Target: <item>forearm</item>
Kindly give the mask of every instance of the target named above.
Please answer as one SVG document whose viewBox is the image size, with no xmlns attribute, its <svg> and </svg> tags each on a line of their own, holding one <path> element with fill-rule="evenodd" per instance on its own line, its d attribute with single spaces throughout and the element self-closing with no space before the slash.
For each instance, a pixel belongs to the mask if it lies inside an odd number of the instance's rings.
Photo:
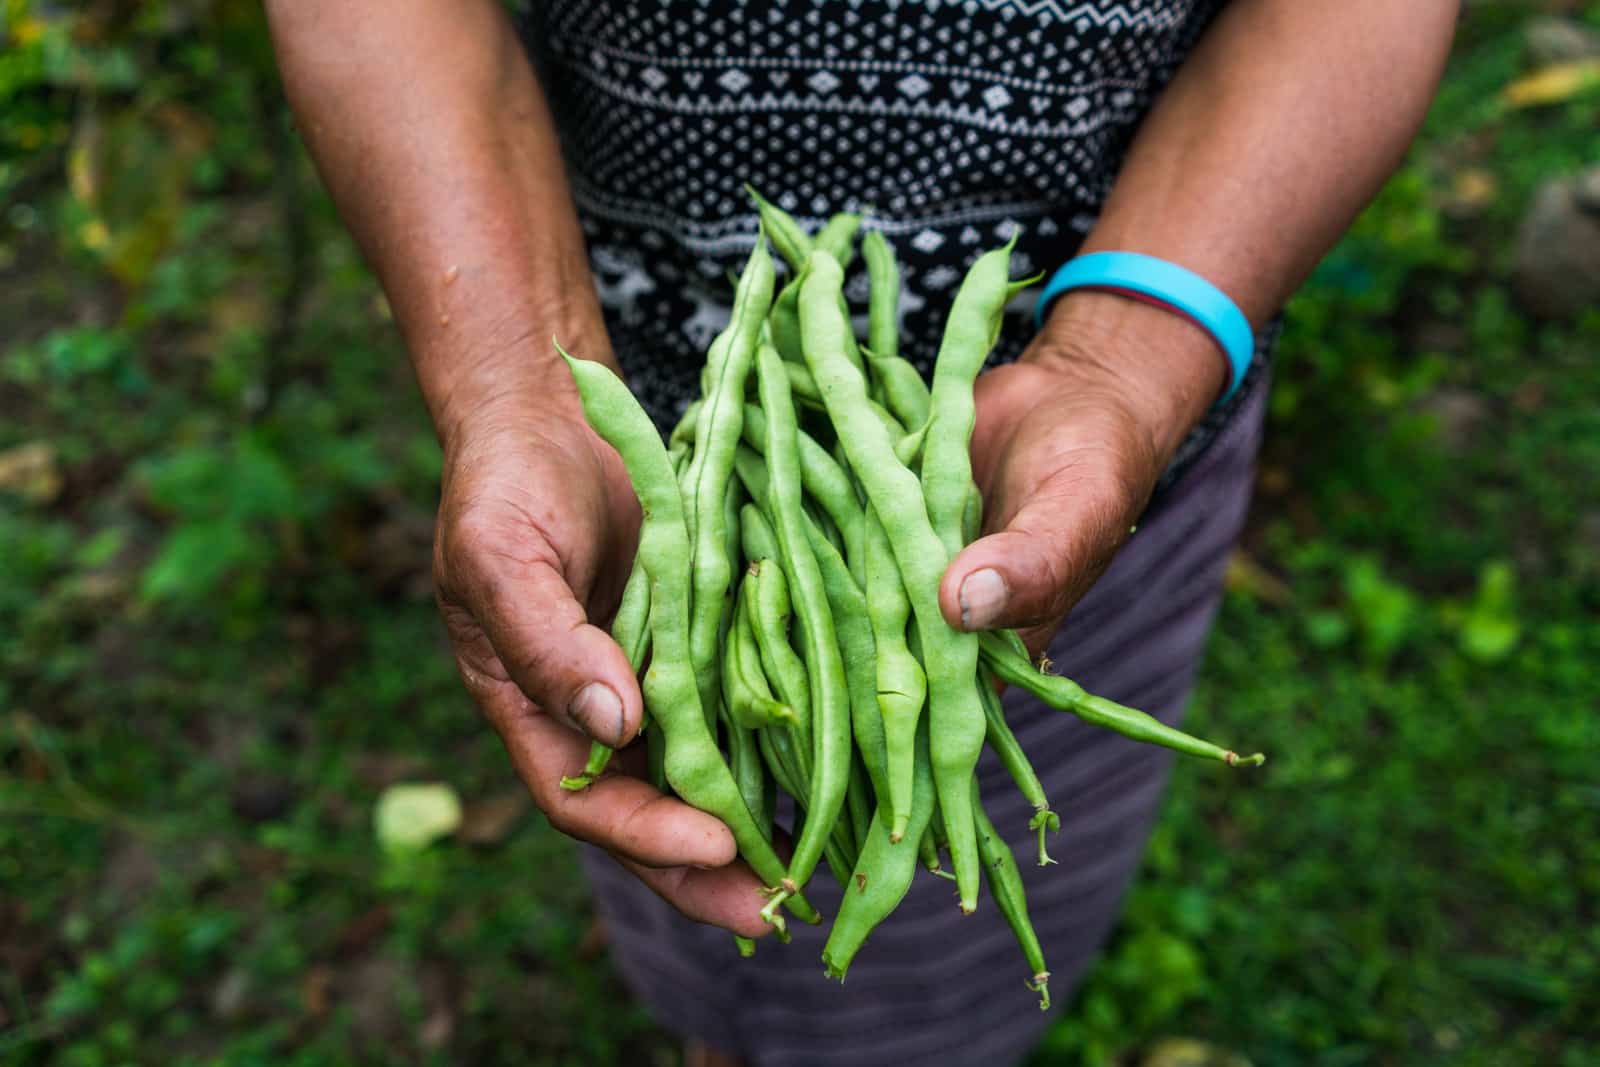
<svg viewBox="0 0 1600 1067">
<path fill-rule="evenodd" d="M 1459 4 L 1451 0 L 1398 4 L 1383 0 L 1321 4 L 1295 0 L 1233 0 L 1212 26 L 1143 123 L 1084 252 L 1115 250 L 1142 252 L 1178 263 L 1208 279 L 1235 301 L 1259 329 L 1293 292 L 1396 166 L 1424 116 L 1446 57 Z M 1117 358 L 1141 360 L 1145 366 L 1126 368 L 1146 391 L 1163 394 L 1164 444 L 1175 444 L 1215 398 L 1226 377 L 1225 362 L 1208 335 L 1175 315 L 1119 297 L 1096 293 L 1069 293 L 1055 308 L 1046 327 L 1046 350 L 1059 341 L 1066 351 L 1087 351 L 1102 337 L 1118 346 Z"/>
<path fill-rule="evenodd" d="M 274 0 L 266 5 L 287 95 L 315 161 L 347 225 L 378 275 L 405 337 L 422 390 L 442 437 L 449 438 L 464 413 L 508 396 L 577 401 L 549 342 L 552 334 L 592 359 L 610 356 L 552 120 L 532 70 L 505 16 L 492 0 L 466 0 L 446 5 L 414 0 Z"/>
</svg>

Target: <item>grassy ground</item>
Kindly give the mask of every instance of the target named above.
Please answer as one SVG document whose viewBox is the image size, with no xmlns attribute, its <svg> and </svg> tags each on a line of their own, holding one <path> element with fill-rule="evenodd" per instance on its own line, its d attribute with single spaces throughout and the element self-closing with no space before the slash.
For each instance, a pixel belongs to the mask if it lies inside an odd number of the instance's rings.
<svg viewBox="0 0 1600 1067">
<path fill-rule="evenodd" d="M 569 848 L 528 806 L 453 677 L 428 595 L 426 566 L 438 456 L 376 293 L 307 171 L 277 100 L 253 5 L 195 0 L 136 16 L 54 14 L 0 0 L 10 41 L 0 60 L 0 844 L 0 1062 L 21 1064 L 438 1062 L 675 1064 L 678 1055 L 607 971 Z M 1600 1061 L 1600 744 L 1593 665 L 1600 656 L 1600 310 L 1563 325 L 1528 322 L 1508 294 L 1510 236 L 1537 180 L 1599 161 L 1597 95 L 1509 113 L 1497 94 L 1522 72 L 1525 4 L 1471 7 L 1435 117 L 1404 169 L 1291 309 L 1257 505 L 1194 705 L 1196 726 L 1268 749 L 1275 759 L 1258 775 L 1182 766 L 1117 938 L 1039 1055 L 1039 1062 L 1137 1062 L 1179 1052 L 1160 1039 L 1180 1034 L 1264 1064 L 1585 1064 Z M 447 780 L 467 803 L 461 831 L 420 856 L 389 857 L 374 843 L 372 798 L 387 783 Z"/>
</svg>

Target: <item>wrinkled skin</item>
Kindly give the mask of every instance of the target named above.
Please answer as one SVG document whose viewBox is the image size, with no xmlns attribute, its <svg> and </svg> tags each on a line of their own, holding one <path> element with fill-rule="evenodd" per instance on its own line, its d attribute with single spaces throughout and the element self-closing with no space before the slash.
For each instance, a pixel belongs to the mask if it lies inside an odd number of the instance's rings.
<svg viewBox="0 0 1600 1067">
<path fill-rule="evenodd" d="M 983 535 L 954 558 L 941 585 L 941 608 L 950 624 L 965 629 L 1018 628 L 1033 653 L 1043 650 L 1074 603 L 1089 589 L 1128 537 L 1155 484 L 1182 439 L 1222 387 L 1223 358 L 1197 328 L 1166 311 L 1105 294 L 1074 294 L 1061 305 L 1018 362 L 992 369 L 979 377 L 975 392 L 977 416 L 972 445 L 974 477 L 985 497 Z M 974 594 L 966 579 L 988 569 L 1001 577 L 1000 602 Z"/>
<path fill-rule="evenodd" d="M 640 510 L 618 455 L 587 427 L 573 393 L 556 402 L 506 399 L 478 409 L 447 444 L 433 567 L 438 601 L 462 680 L 502 740 L 535 802 L 557 830 L 603 847 L 685 915 L 756 938 L 769 930 L 759 916 L 761 883 L 737 857 L 732 835 L 719 820 L 659 793 L 645 781 L 638 745 L 614 761 L 619 768 L 579 793 L 561 790 L 558 779 L 582 767 L 592 737 L 610 745 L 626 744 L 638 733 L 642 709 L 640 691 L 625 657 L 601 626 L 615 609 L 637 540 Z M 595 682 L 617 694 L 616 704 L 593 703 L 589 715 L 574 709 L 578 693 Z"/>
</svg>

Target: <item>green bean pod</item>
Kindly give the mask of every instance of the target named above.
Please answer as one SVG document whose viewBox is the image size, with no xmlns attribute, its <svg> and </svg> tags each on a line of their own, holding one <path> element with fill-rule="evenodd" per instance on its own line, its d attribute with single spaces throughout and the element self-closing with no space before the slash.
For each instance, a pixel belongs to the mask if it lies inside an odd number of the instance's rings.
<svg viewBox="0 0 1600 1067">
<path fill-rule="evenodd" d="M 854 239 L 862 220 L 860 214 L 843 212 L 832 215 L 816 234 L 813 240 L 813 247 L 827 252 L 840 265 L 841 271 L 848 269 L 854 257 Z"/>
<path fill-rule="evenodd" d="M 746 509 L 740 522 L 746 533 L 745 552 L 771 564 L 746 577 L 741 594 L 749 590 L 754 606 L 747 614 L 766 635 L 760 647 L 774 649 L 773 679 L 786 678 L 779 690 L 809 695 L 806 668 L 789 645 L 785 631 L 790 610 L 782 567 L 775 565 L 779 552 L 775 533 L 760 507 L 769 505 L 767 471 L 753 451 L 742 447 L 736 465 L 758 507 Z M 827 541 L 812 516 L 806 515 L 806 537 L 816 552 L 832 612 L 838 597 L 852 590 L 859 594 L 833 544 Z M 850 820 L 837 820 L 831 838 L 853 866 L 862 824 L 871 812 L 867 797 L 873 783 L 855 780 L 846 789 L 846 805 L 850 810 Z M 811 781 L 812 737 L 805 714 L 796 718 L 796 746 L 803 768 L 800 778 Z M 853 645 L 847 636 L 861 621 L 847 616 L 840 624 L 841 659 Z M 846 657 L 846 680 L 850 690 L 851 728 L 856 726 L 857 689 Z M 825 852 L 830 868 L 838 874 L 838 863 Z"/>
<path fill-rule="evenodd" d="M 799 294 L 804 274 L 803 270 L 787 281 L 779 291 L 768 314 L 768 324 L 771 342 L 786 362 L 798 363 L 802 360 L 798 311 Z"/>
<path fill-rule="evenodd" d="M 1008 274 L 1012 242 L 979 257 L 967 274 L 954 299 L 936 359 L 931 389 L 930 426 L 924 449 L 922 483 L 930 521 L 952 557 L 963 547 L 963 516 L 973 484 L 969 444 L 975 420 L 973 384 L 999 334 L 1005 305 L 1013 293 Z"/>
<path fill-rule="evenodd" d="M 772 779 L 796 802 L 796 837 L 803 831 L 805 805 L 809 790 L 809 774 L 801 768 L 797 750 L 790 737 L 783 731 L 766 729 L 755 732 L 758 747 Z M 856 861 L 858 851 L 847 826 L 841 821 L 836 824 L 824 848 L 824 859 L 840 884 L 845 884 L 846 876 Z"/>
<path fill-rule="evenodd" d="M 822 845 L 845 802 L 849 779 L 851 735 L 848 689 L 833 622 L 817 560 L 806 537 L 795 411 L 780 357 L 770 346 L 762 345 L 756 355 L 758 390 L 767 421 L 766 460 L 769 499 L 782 566 L 789 583 L 793 609 L 801 634 L 813 702 L 810 715 L 813 751 L 812 778 L 807 830 L 797 841 L 790 865 L 790 878 L 802 888 L 820 857 Z"/>
<path fill-rule="evenodd" d="M 713 344 L 707 363 L 712 378 L 699 415 L 695 435 L 695 453 L 687 472 L 683 489 L 692 541 L 691 659 L 703 707 L 708 715 L 714 715 L 720 688 L 717 649 L 720 626 L 728 604 L 734 564 L 727 554 L 724 503 L 743 416 L 743 398 L 760 332 L 772 298 L 773 266 L 764 241 L 758 241 L 738 282 L 730 324 Z"/>
<path fill-rule="evenodd" d="M 928 520 L 950 559 L 964 546 L 963 516 L 973 483 L 969 445 L 975 420 L 973 383 L 998 335 L 1004 306 L 1009 296 L 1008 272 L 1010 244 L 978 257 L 954 298 L 935 363 L 927 435 L 922 448 L 921 482 Z M 965 897 L 968 887 L 976 894 L 976 886 L 965 880 L 956 846 L 967 847 L 974 822 L 970 809 L 970 781 L 983 747 L 986 725 L 975 670 L 965 677 L 974 699 L 950 706 L 960 712 L 951 714 L 934 733 L 932 748 L 939 799 L 952 845 L 952 860 Z M 975 881 L 976 870 L 969 868 L 967 875 Z"/>
<path fill-rule="evenodd" d="M 936 843 L 930 828 L 925 828 L 918 841 L 918 852 L 921 863 L 930 873 L 942 877 L 953 878 L 953 876 L 943 870 Z"/>
<path fill-rule="evenodd" d="M 929 386 L 916 368 L 898 354 L 898 302 L 900 294 L 899 271 L 891 248 L 880 231 L 870 231 L 863 237 L 862 247 L 869 278 L 869 348 L 863 352 L 874 377 L 882 386 L 887 405 L 904 426 L 913 431 L 926 424 L 930 403 Z"/>
<path fill-rule="evenodd" d="M 769 841 L 772 822 L 772 811 L 768 803 L 768 792 L 765 768 L 758 749 L 754 731 L 739 724 L 724 705 L 723 725 L 728 747 L 728 766 L 743 801 L 758 828 Z"/>
<path fill-rule="evenodd" d="M 637 675 L 649 651 L 649 581 L 636 555 L 611 628 L 611 636 L 627 657 L 633 671 Z M 596 740 L 591 746 L 585 766 L 579 775 L 560 778 L 560 788 L 571 791 L 582 790 L 602 774 L 608 765 L 614 749 Z"/>
<path fill-rule="evenodd" d="M 869 360 L 874 363 L 879 359 L 899 358 L 899 332 L 898 309 L 901 282 L 894 254 L 881 230 L 871 230 L 863 235 L 861 244 L 869 281 L 869 306 L 868 344 L 870 348 Z"/>
<path fill-rule="evenodd" d="M 703 400 L 697 399 L 689 404 L 669 435 L 668 444 L 669 452 L 687 451 L 692 445 L 698 425 L 699 416 L 703 406 Z"/>
<path fill-rule="evenodd" d="M 857 750 L 878 805 L 884 803 L 887 795 L 886 746 L 883 721 L 877 697 L 877 669 L 878 657 L 867 598 L 853 579 L 844 560 L 813 525 L 808 524 L 806 532 L 817 561 L 834 621 L 848 687 L 852 730 Z"/>
<path fill-rule="evenodd" d="M 798 719 L 795 710 L 774 698 L 760 663 L 759 653 L 749 619 L 749 581 L 740 585 L 723 656 L 723 677 L 724 705 L 734 723 L 746 729 L 759 729 L 774 725 L 793 726 Z M 757 562 L 750 565 L 753 570 L 761 565 Z"/>
<path fill-rule="evenodd" d="M 748 182 L 744 188 L 757 208 L 761 219 L 761 227 L 781 256 L 793 271 L 799 271 L 813 247 L 813 240 L 800 224 L 786 211 L 762 197 Z"/>
<path fill-rule="evenodd" d="M 895 909 L 908 891 L 919 862 L 918 850 L 890 842 L 885 810 L 880 807 L 872 822 L 821 954 L 828 976 L 843 981 L 851 963 L 872 930 Z M 919 733 L 910 832 L 920 839 L 933 814 L 934 790 L 928 755 L 928 733 L 926 725 Z"/>
<path fill-rule="evenodd" d="M 1034 667 L 1025 656 L 1019 656 L 999 633 L 986 632 L 981 635 L 983 658 L 1001 680 L 1027 690 L 1051 707 L 1068 712 L 1091 724 L 1109 729 L 1132 740 L 1159 745 L 1185 754 L 1226 763 L 1231 766 L 1256 766 L 1265 763 L 1265 755 L 1259 752 L 1243 758 L 1233 751 L 1195 737 L 1162 722 L 1149 714 L 1089 693 L 1076 683 L 1062 676 L 1044 673 Z"/>
<path fill-rule="evenodd" d="M 1035 812 L 1028 827 L 1038 833 L 1038 862 L 1041 867 L 1053 863 L 1046 850 L 1046 834 L 1060 829 L 1060 818 L 1051 808 L 1042 783 L 1006 720 L 1000 695 L 993 686 L 993 676 L 985 663 L 980 666 L 981 682 L 979 691 L 983 698 L 987 729 L 986 738 L 989 747 L 994 751 L 1024 797 L 1033 807 Z"/>
<path fill-rule="evenodd" d="M 818 248 L 809 259 L 801 299 L 803 353 L 824 400 L 827 412 L 850 464 L 886 529 L 921 632 L 929 694 L 930 750 L 963 912 L 974 911 L 981 877 L 968 785 L 982 744 L 984 724 L 981 702 L 976 690 L 977 642 L 975 635 L 957 632 L 944 621 L 938 605 L 938 588 L 950 556 L 930 522 L 918 477 L 896 458 L 889 432 L 869 408 L 863 377 L 843 354 L 849 328 L 837 305 L 843 273 L 831 257 Z"/>
<path fill-rule="evenodd" d="M 820 505 L 838 529 L 845 544 L 844 554 L 847 559 L 861 552 L 864 511 L 856 496 L 851 477 L 815 439 L 803 431 L 797 431 L 802 484 L 807 494 Z M 767 427 L 765 415 L 759 407 L 752 404 L 746 406 L 744 414 L 744 440 L 754 451 L 764 451 Z"/>
<path fill-rule="evenodd" d="M 740 517 L 745 536 L 746 554 L 760 563 L 759 573 L 749 573 L 745 579 L 752 601 L 748 615 L 757 643 L 761 664 L 778 698 L 795 711 L 809 758 L 811 691 L 805 665 L 789 643 L 788 628 L 792 607 L 786 578 L 779 563 L 776 536 L 762 514 L 748 504 Z M 752 547 L 757 547 L 771 551 L 752 551 Z"/>
<path fill-rule="evenodd" d="M 690 660 L 689 585 L 682 562 L 690 557 L 683 502 L 668 454 L 654 425 L 621 380 L 604 365 L 572 358 L 562 351 L 577 386 L 585 415 L 593 429 L 619 453 L 644 512 L 638 553 L 651 584 L 650 623 L 654 653 L 642 683 L 645 700 L 665 742 L 664 769 L 666 780 L 684 801 L 726 822 L 741 854 L 769 888 L 770 902 L 762 914 L 780 928 L 783 920 L 770 908 L 782 901 L 803 921 L 820 923 L 820 917 L 802 895 L 748 809 L 708 727 Z"/>
<path fill-rule="evenodd" d="M 891 840 L 898 842 L 905 835 L 910 815 L 917 724 L 927 696 L 927 681 L 921 665 L 907 646 L 906 629 L 911 607 L 888 537 L 875 509 L 870 509 L 866 521 L 866 609 L 876 648 L 875 691 L 885 745 L 885 793 L 880 800 L 889 812 Z"/>
<path fill-rule="evenodd" d="M 815 407 L 821 407 L 821 396 L 816 390 L 815 384 L 803 363 L 785 360 L 785 370 L 790 380 L 791 391 L 797 402 L 802 402 Z M 796 321 L 794 341 L 798 345 L 798 324 Z M 796 360 L 800 358 L 797 351 Z"/>
<path fill-rule="evenodd" d="M 984 811 L 978 793 L 978 784 L 975 778 L 971 786 L 973 806 L 978 832 L 978 846 L 989 885 L 998 907 L 1016 937 L 1033 974 L 1026 987 L 1040 995 L 1040 1010 L 1048 1010 L 1050 1003 L 1048 988 L 1049 974 L 1038 939 L 1028 915 L 1024 885 L 1011 850 L 996 830 Z"/>
</svg>

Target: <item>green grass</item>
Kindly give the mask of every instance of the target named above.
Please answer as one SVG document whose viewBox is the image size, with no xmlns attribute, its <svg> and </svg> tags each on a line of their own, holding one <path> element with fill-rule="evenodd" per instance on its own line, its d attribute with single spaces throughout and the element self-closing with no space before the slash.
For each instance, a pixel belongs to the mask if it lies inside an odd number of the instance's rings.
<svg viewBox="0 0 1600 1067">
<path fill-rule="evenodd" d="M 0 491 L 0 1062 L 16 1065 L 677 1062 L 676 1048 L 626 996 L 603 960 L 570 846 L 523 806 L 506 759 L 456 683 L 427 587 L 430 522 L 440 461 L 383 306 L 287 131 L 253 5 L 189 4 L 198 34 L 152 16 L 86 33 L 87 19 L 0 1 L 13 26 L 43 17 L 0 62 L 0 453 L 31 443 L 43 474 Z M 1132 1063 L 1163 1036 L 1186 1035 L 1266 1064 L 1585 1064 L 1600 1061 L 1600 743 L 1593 664 L 1600 660 L 1600 311 L 1559 326 L 1527 322 L 1507 294 L 1510 236 L 1536 182 L 1596 159 L 1597 99 L 1508 115 L 1494 95 L 1521 67 L 1522 4 L 1474 4 L 1428 130 L 1402 171 L 1297 300 L 1282 347 L 1261 491 L 1191 712 L 1194 727 L 1269 751 L 1263 770 L 1234 776 L 1182 763 L 1119 932 L 1041 1051 L 1040 1062 Z M 88 99 L 134 158 L 160 105 L 187 116 L 200 132 L 179 171 L 86 203 L 62 180 Z M 453 837 L 414 857 L 388 856 L 374 839 L 373 797 L 397 781 L 447 780 L 466 801 L 477 843 Z M 1472 216 L 1445 211 L 1456 174 L 1471 166 L 1494 176 L 1498 192 Z M 1474 418 L 1446 435 L 1431 414 L 1442 391 L 1468 399 Z"/>
</svg>

